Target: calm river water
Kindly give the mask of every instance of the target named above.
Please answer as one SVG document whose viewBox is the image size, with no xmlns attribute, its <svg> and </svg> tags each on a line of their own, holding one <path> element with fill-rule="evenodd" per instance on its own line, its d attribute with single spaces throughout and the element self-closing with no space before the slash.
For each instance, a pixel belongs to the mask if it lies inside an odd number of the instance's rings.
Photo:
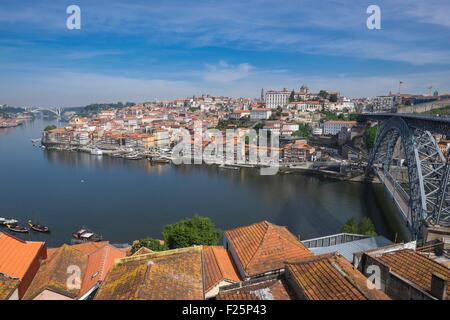
<svg viewBox="0 0 450 320">
<path fill-rule="evenodd" d="M 266 219 L 274 223 L 287 226 L 295 235 L 300 235 L 302 239 L 338 233 L 342 224 L 351 217 L 369 216 L 375 224 L 378 233 L 393 238 L 393 232 L 387 223 L 374 190 L 381 187 L 356 183 L 340 182 L 302 175 L 259 176 L 259 171 L 249 170 L 236 171 L 202 166 L 151 165 L 146 160 L 134 161 L 69 152 L 46 151 L 32 145 L 30 139 L 39 138 L 44 127 L 55 122 L 39 119 L 11 129 L 0 129 L 0 216 L 16 218 L 25 224 L 31 218 L 51 227 L 51 234 L 47 235 L 32 233 L 20 237 L 29 240 L 45 240 L 51 247 L 70 241 L 71 233 L 85 225 L 113 243 L 130 243 L 134 240 L 147 236 L 159 238 L 164 225 L 195 214 L 209 216 L 220 229 L 225 229 L 252 223 Z"/>
</svg>

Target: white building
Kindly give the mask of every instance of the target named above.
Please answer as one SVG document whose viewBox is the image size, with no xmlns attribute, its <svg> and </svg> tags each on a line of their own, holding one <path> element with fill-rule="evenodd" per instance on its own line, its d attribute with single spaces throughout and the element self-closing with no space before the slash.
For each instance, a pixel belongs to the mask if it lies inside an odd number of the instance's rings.
<svg viewBox="0 0 450 320">
<path fill-rule="evenodd" d="M 350 129 L 358 123 L 355 121 L 347 121 L 335 120 L 331 120 L 323 123 L 323 134 L 326 135 L 335 135 L 339 133 L 342 129 L 342 128 L 346 128 Z"/>
<path fill-rule="evenodd" d="M 299 102 L 292 102 L 288 104 L 288 108 L 298 110 L 302 112 L 316 112 L 321 111 L 322 107 L 322 103 L 319 101 L 301 101 Z"/>
<path fill-rule="evenodd" d="M 238 120 L 244 117 L 250 116 L 250 111 L 248 110 L 234 110 L 233 112 L 229 114 L 229 119 L 236 120 Z"/>
<path fill-rule="evenodd" d="M 284 135 L 289 136 L 293 134 L 295 132 L 299 130 L 299 125 L 294 123 L 290 124 L 284 124 L 282 125 L 281 134 Z"/>
<path fill-rule="evenodd" d="M 287 107 L 289 101 L 289 97 L 291 93 L 291 92 L 286 89 L 286 88 L 281 91 L 277 91 L 273 90 L 267 91 L 265 95 L 265 99 L 266 107 L 272 109 L 278 108 L 279 107 L 283 108 Z"/>
<path fill-rule="evenodd" d="M 250 119 L 253 120 L 266 120 L 270 118 L 272 114 L 272 110 L 268 108 L 255 108 L 257 109 L 252 109 L 250 113 Z"/>
<path fill-rule="evenodd" d="M 313 135 L 322 135 L 323 133 L 323 128 L 317 127 L 313 129 Z"/>
</svg>

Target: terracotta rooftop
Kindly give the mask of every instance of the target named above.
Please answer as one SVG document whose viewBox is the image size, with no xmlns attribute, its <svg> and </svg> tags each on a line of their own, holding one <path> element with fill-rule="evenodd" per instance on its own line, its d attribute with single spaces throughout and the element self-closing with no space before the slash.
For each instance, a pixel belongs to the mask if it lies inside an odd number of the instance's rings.
<svg viewBox="0 0 450 320">
<path fill-rule="evenodd" d="M 3 300 L 8 300 L 14 292 L 18 287 L 20 282 L 18 279 L 10 277 L 1 273 L 0 274 L 0 301 Z"/>
<path fill-rule="evenodd" d="M 227 280 L 231 282 L 239 282 L 240 280 L 236 268 L 233 263 L 231 257 L 224 247 L 220 246 L 204 246 L 203 249 L 204 288 L 205 292 L 209 291 L 222 281 Z"/>
<path fill-rule="evenodd" d="M 287 276 L 294 291 L 298 293 L 300 299 L 315 300 L 389 300 L 389 297 L 382 292 L 376 289 L 370 290 L 367 286 L 367 279 L 357 270 L 343 257 L 335 253 L 321 255 L 304 258 L 295 262 L 291 262 L 287 263 L 286 268 Z"/>
<path fill-rule="evenodd" d="M 69 266 L 74 265 L 80 268 L 82 273 L 81 276 L 84 276 L 84 270 L 86 269 L 88 257 L 80 251 L 79 251 L 68 245 L 64 245 L 53 253 L 51 257 L 43 262 L 40 268 L 23 298 L 25 300 L 31 300 L 41 293 L 45 290 L 48 290 L 74 299 L 79 295 L 80 291 L 79 289 L 69 289 L 67 286 L 68 273 L 67 272 Z"/>
<path fill-rule="evenodd" d="M 290 289 L 285 281 L 277 278 L 269 278 L 271 279 L 262 280 L 258 282 L 248 283 L 250 282 L 243 282 L 241 286 L 235 289 L 228 290 L 220 292 L 216 297 L 216 299 L 221 300 L 292 300 L 294 296 Z"/>
<path fill-rule="evenodd" d="M 0 232 L 0 272 L 14 278 L 22 279 L 28 270 L 28 269 L 40 252 L 45 246 L 45 242 L 36 242 L 24 241 L 6 233 Z"/>
<path fill-rule="evenodd" d="M 88 255 L 88 261 L 86 270 L 81 287 L 80 296 L 84 295 L 100 281 L 104 280 L 110 269 L 114 264 L 116 260 L 125 257 L 126 254 L 125 251 L 118 249 L 111 245 L 108 244 L 94 251 Z"/>
<path fill-rule="evenodd" d="M 449 279 L 450 279 L 450 269 L 443 265 L 429 258 L 424 255 L 412 250 L 406 249 L 407 250 L 402 250 L 385 253 L 379 256 L 373 256 L 373 258 L 390 268 L 392 272 L 413 283 L 421 288 L 426 292 L 431 293 L 431 281 L 433 273 L 439 274 Z M 450 295 L 450 280 L 448 285 L 447 294 Z"/>
<path fill-rule="evenodd" d="M 66 296 L 73 299 L 81 297 L 97 284 L 97 282 L 103 280 L 116 259 L 125 257 L 125 252 L 110 245 L 107 241 L 95 243 L 87 243 L 70 246 L 66 245 L 55 249 L 51 249 L 49 257 L 44 261 L 26 293 L 23 299 L 34 299 L 45 290 L 48 290 Z M 81 284 L 80 288 L 74 289 L 67 288 L 68 268 L 71 264 L 79 267 L 81 272 Z"/>
<path fill-rule="evenodd" d="M 137 250 L 137 251 L 133 253 L 133 256 L 136 256 L 146 254 L 152 253 L 156 252 L 152 250 L 145 247 L 142 247 Z"/>
<path fill-rule="evenodd" d="M 236 256 L 243 268 L 247 276 L 252 276 L 279 269 L 283 269 L 285 261 L 305 257 L 313 254 L 285 227 L 275 225 L 266 221 L 262 222 L 225 231 L 224 234 L 236 252 Z"/>
<path fill-rule="evenodd" d="M 202 274 L 202 247 L 192 247 L 180 249 L 170 250 L 160 252 L 128 257 L 119 260 L 116 264 L 110 271 L 100 288 L 95 298 L 97 300 L 200 300 L 204 299 Z"/>
</svg>

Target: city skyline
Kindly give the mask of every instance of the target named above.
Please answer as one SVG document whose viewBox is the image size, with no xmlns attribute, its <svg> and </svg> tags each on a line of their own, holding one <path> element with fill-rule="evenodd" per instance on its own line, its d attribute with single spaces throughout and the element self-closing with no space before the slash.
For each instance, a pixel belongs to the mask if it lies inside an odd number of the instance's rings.
<svg viewBox="0 0 450 320">
<path fill-rule="evenodd" d="M 398 91 L 398 81 L 403 81 L 402 91 L 410 93 L 427 93 L 430 86 L 442 93 L 450 91 L 450 46 L 446 40 L 450 26 L 449 19 L 450 5 L 439 1 L 377 1 L 381 9 L 382 30 L 368 30 L 366 25 L 368 1 L 356 1 L 349 4 L 342 1 L 327 1 L 327 5 L 319 5 L 311 1 L 287 1 L 282 6 L 276 1 L 247 1 L 243 3 L 224 3 L 208 1 L 150 3 L 138 0 L 132 4 L 121 1 L 78 1 L 81 11 L 81 30 L 66 29 L 67 6 L 74 4 L 70 1 L 4 1 L 0 10 L 1 49 L 0 102 L 20 106 L 56 105 L 66 107 L 80 106 L 96 102 L 131 101 L 136 102 L 196 95 L 204 93 L 237 97 L 258 97 L 262 88 L 291 90 L 305 84 L 313 90 L 325 89 L 338 91 L 349 97 L 375 96 Z"/>
</svg>

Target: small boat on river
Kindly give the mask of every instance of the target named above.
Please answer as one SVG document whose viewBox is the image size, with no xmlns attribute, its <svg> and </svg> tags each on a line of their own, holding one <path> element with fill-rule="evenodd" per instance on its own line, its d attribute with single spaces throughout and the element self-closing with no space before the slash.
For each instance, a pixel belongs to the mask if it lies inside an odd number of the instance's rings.
<svg viewBox="0 0 450 320">
<path fill-rule="evenodd" d="M 92 154 L 90 155 L 103 155 L 103 151 L 102 150 L 98 148 L 93 148 L 95 149 L 91 149 L 90 153 Z"/>
<path fill-rule="evenodd" d="M 17 224 L 8 224 L 7 227 L 9 230 L 18 233 L 28 233 L 29 231 L 29 229 L 23 226 L 21 226 Z"/>
<path fill-rule="evenodd" d="M 49 233 L 50 231 L 50 229 L 46 226 L 44 226 L 39 224 L 33 223 L 30 219 L 28 222 L 29 227 L 34 231 L 44 233 Z"/>
<path fill-rule="evenodd" d="M 0 217 L 0 225 L 5 225 L 5 226 L 9 224 L 14 225 L 12 224 L 17 224 L 18 222 L 17 220 L 10 218 L 6 218 Z"/>
<path fill-rule="evenodd" d="M 98 235 L 91 231 L 85 228 L 83 228 L 72 234 L 73 240 L 72 238 L 72 242 L 76 243 L 93 242 L 99 242 L 103 240 L 102 236 Z"/>
</svg>

